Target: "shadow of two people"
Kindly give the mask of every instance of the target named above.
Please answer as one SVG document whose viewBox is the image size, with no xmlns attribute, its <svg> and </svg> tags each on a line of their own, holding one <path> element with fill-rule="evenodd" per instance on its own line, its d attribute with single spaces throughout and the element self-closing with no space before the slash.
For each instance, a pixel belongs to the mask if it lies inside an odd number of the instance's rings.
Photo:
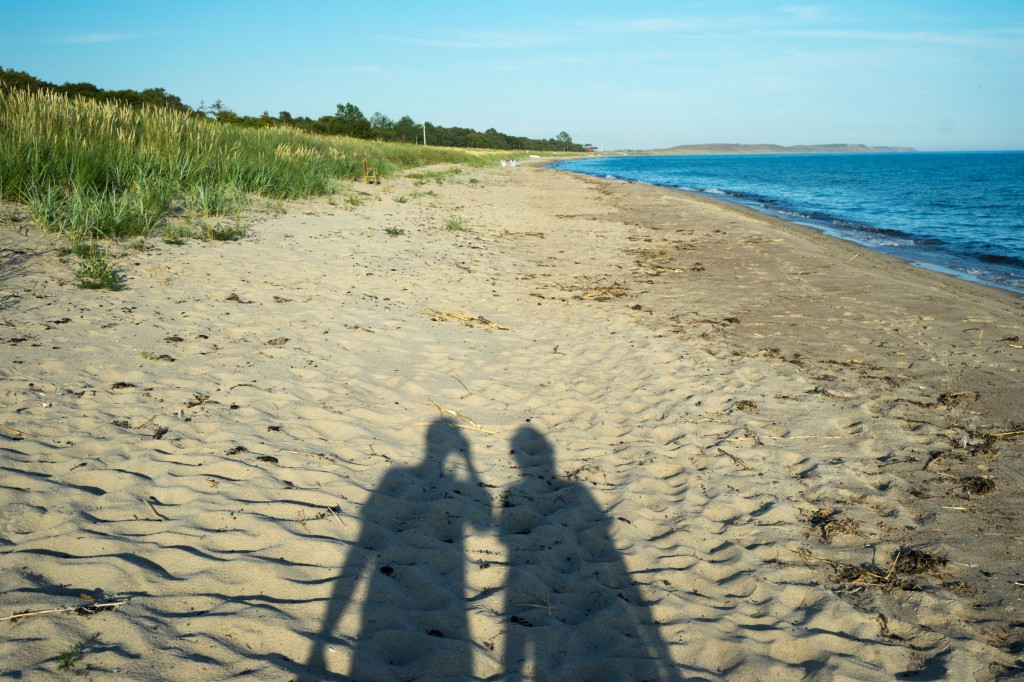
<svg viewBox="0 0 1024 682">
<path fill-rule="evenodd" d="M 518 429 L 510 444 L 522 478 L 503 495 L 496 524 L 492 521 L 491 502 L 472 464 L 469 445 L 456 423 L 440 418 L 428 427 L 424 460 L 419 465 L 389 470 L 362 509 L 360 535 L 350 549 L 334 586 L 322 624 L 306 666 L 311 679 L 342 678 L 328 670 L 326 648 L 333 645 L 352 648 L 349 678 L 361 682 L 381 680 L 473 680 L 473 655 L 494 656 L 472 640 L 469 630 L 464 543 L 469 532 L 496 528 L 507 555 L 507 575 L 502 616 L 506 630 L 501 679 L 582 680 L 681 680 L 642 594 L 630 575 L 610 536 L 611 522 L 583 484 L 558 477 L 553 448 L 541 433 L 529 426 Z M 337 637 L 335 633 L 364 573 L 368 583 L 357 636 Z M 464 467 L 464 477 L 449 473 Z"/>
</svg>

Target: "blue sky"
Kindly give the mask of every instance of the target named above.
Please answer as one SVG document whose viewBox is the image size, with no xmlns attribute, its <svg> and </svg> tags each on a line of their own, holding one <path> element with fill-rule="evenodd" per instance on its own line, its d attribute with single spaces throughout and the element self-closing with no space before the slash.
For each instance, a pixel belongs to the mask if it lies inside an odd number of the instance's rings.
<svg viewBox="0 0 1024 682">
<path fill-rule="evenodd" d="M 408 114 L 416 120 L 548 139 L 564 129 L 578 142 L 590 142 L 607 149 L 660 148 L 689 143 L 720 142 L 803 144 L 844 142 L 915 147 L 924 150 L 1024 149 L 1024 0 L 864 0 L 837 2 L 743 0 L 624 2 L 587 1 L 439 2 L 316 0 L 223 2 L 184 0 L 0 0 L 0 64 L 58 83 L 86 81 L 107 89 L 163 87 L 193 106 L 218 100 L 240 114 L 260 115 L 264 110 L 316 117 L 333 113 L 338 103 L 353 102 L 368 116 L 377 111 L 395 118 Z"/>
</svg>

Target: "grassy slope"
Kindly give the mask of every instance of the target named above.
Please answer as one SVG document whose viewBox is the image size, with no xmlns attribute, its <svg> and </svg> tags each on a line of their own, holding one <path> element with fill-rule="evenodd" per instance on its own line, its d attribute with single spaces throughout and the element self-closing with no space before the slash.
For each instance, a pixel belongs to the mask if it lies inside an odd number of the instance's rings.
<svg viewBox="0 0 1024 682">
<path fill-rule="evenodd" d="M 0 96 L 0 201 L 27 203 L 37 224 L 45 230 L 57 231 L 73 240 L 146 236 L 163 224 L 170 214 L 229 215 L 241 209 L 253 194 L 282 200 L 333 193 L 338 181 L 360 178 L 364 158 L 386 175 L 400 169 L 439 163 L 488 164 L 502 152 L 470 151 L 310 135 L 290 128 L 249 129 L 220 124 L 166 109 L 141 109 L 83 99 L 70 101 L 63 95 L 17 91 Z"/>
</svg>

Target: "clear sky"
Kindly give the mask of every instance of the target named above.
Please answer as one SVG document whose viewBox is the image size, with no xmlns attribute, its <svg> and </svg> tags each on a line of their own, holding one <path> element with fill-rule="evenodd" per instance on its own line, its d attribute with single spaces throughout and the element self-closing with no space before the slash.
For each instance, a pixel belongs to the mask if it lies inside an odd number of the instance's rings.
<svg viewBox="0 0 1024 682">
<path fill-rule="evenodd" d="M 631 2 L 557 0 L 455 1 L 244 0 L 0 0 L 0 64 L 56 83 L 85 81 L 107 89 L 162 87 L 193 107 L 218 100 L 239 114 L 286 111 L 315 118 L 334 113 L 337 104 L 352 102 L 368 117 L 377 110 L 395 119 L 407 114 L 416 120 L 545 139 L 567 130 L 576 142 L 589 142 L 606 149 L 655 148 L 706 142 L 801 144 L 848 142 L 936 150 L 1024 149 L 1024 0 L 856 0 L 850 1 L 694 0 Z"/>
</svg>

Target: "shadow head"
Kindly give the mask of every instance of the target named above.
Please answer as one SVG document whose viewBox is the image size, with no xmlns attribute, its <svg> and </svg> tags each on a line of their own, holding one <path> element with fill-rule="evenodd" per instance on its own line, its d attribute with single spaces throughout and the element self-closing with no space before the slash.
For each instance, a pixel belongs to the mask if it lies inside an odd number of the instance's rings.
<svg viewBox="0 0 1024 682">
<path fill-rule="evenodd" d="M 520 468 L 525 470 L 532 469 L 540 469 L 547 471 L 554 469 L 554 450 L 547 438 L 532 426 L 523 426 L 516 431 L 510 442 L 511 452 Z"/>
</svg>

